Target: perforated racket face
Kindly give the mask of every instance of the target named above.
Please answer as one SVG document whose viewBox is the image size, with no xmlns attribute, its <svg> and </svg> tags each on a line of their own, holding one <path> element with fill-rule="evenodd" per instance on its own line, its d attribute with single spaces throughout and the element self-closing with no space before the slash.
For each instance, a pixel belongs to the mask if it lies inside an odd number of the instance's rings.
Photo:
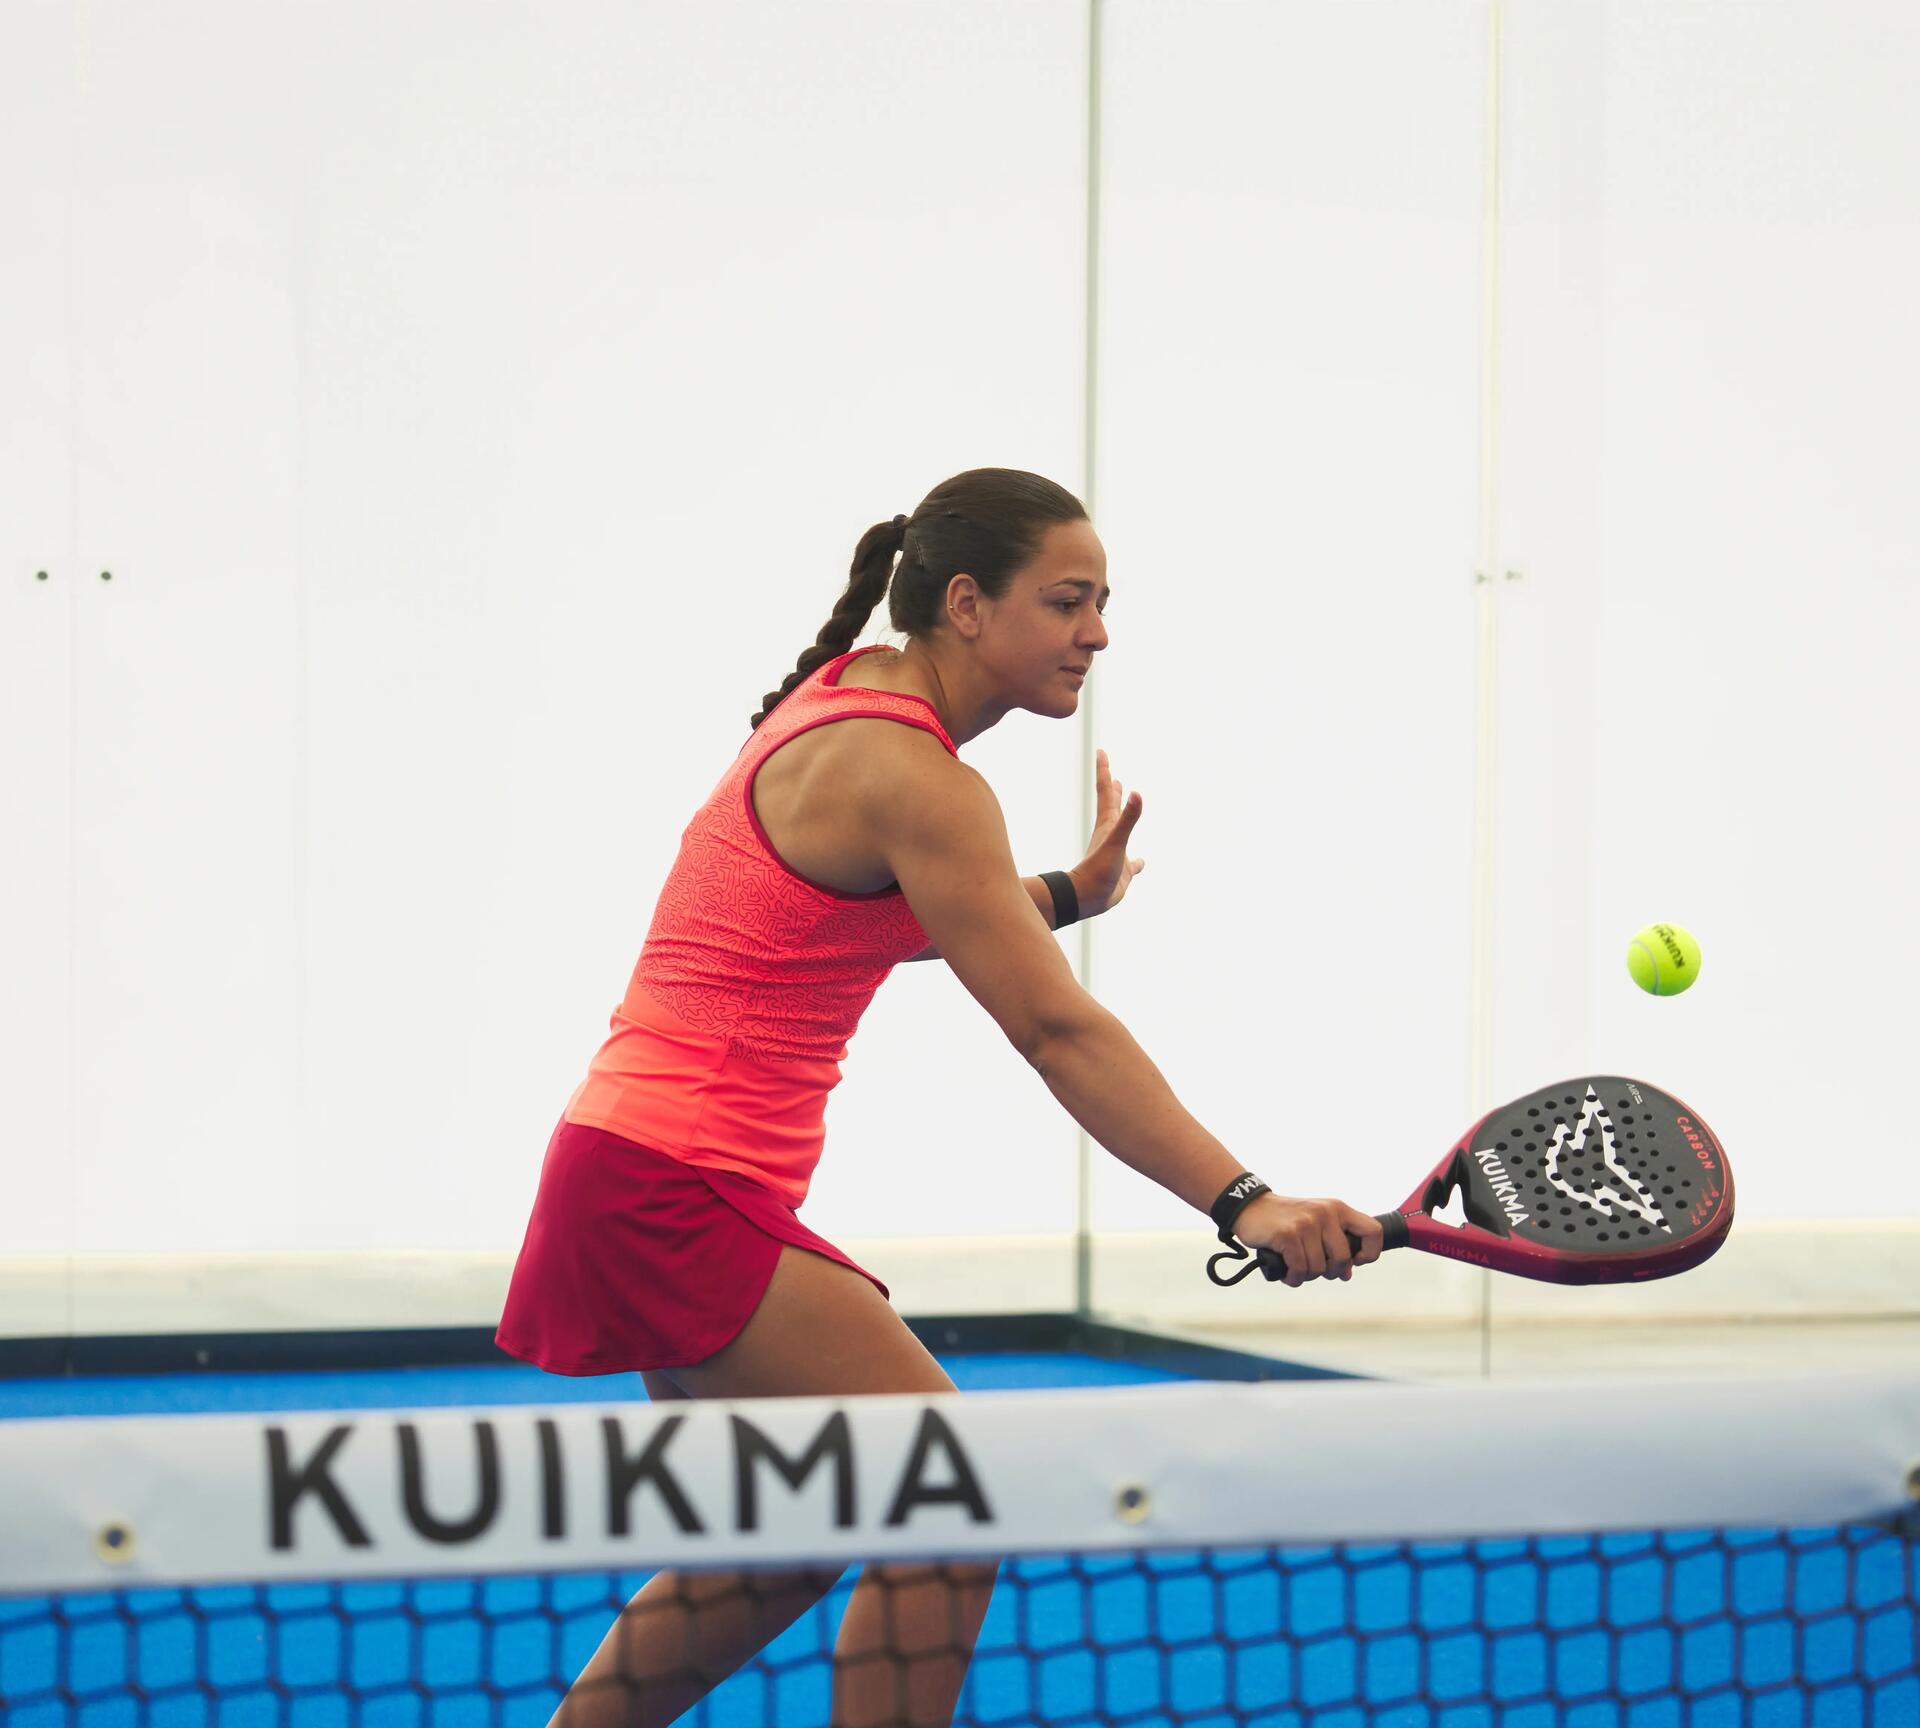
<svg viewBox="0 0 1920 1728">
<path fill-rule="evenodd" d="M 1714 1253 L 1732 1223 L 1733 1188 L 1723 1151 L 1712 1132 L 1682 1102 L 1643 1082 L 1614 1075 L 1563 1081 L 1500 1107 L 1474 1126 L 1408 1201 L 1413 1246 L 1541 1279 L 1572 1283 L 1625 1281 L 1672 1275 Z M 1459 1229 L 1421 1215 L 1446 1204 L 1457 1189 L 1468 1224 Z"/>
</svg>

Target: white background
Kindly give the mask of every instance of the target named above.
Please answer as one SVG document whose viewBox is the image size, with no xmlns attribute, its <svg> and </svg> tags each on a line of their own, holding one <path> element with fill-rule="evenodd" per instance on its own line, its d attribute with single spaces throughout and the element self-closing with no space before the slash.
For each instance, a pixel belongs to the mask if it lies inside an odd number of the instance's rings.
<svg viewBox="0 0 1920 1728">
<path fill-rule="evenodd" d="M 1641 1074 L 1690 1101 L 1729 1144 L 1745 1220 L 1913 1218 L 1920 1191 L 1903 1124 L 1920 933 L 1910 892 L 1920 536 L 1907 494 L 1920 463 L 1920 158 L 1904 89 L 1920 26 L 1906 6 L 1508 0 L 1495 125 L 1487 0 L 1102 5 L 1096 292 L 1088 297 L 1089 7 L 1080 1 L 689 5 L 308 7 L 15 0 L 0 22 L 0 599 L 0 1335 L 78 1323 L 29 1273 L 159 1255 L 512 1254 L 548 1134 L 618 999 L 682 828 L 835 600 L 857 537 L 962 467 L 1026 466 L 1090 496 L 1112 563 L 1111 637 L 1076 724 L 1017 715 L 964 752 L 999 790 L 1023 870 L 1078 857 L 1085 743 L 1145 795 L 1145 876 L 1092 938 L 1092 979 L 1197 1116 L 1281 1188 L 1389 1206 L 1483 1105 L 1586 1068 Z M 846 1239 L 1058 1242 L 1073 1226 L 1075 1125 L 938 964 L 901 967 L 854 1040 L 807 1218 Z M 1625 978 L 1626 940 L 1661 918 L 1698 934 L 1706 965 L 1690 996 L 1655 1002 Z M 1093 1219 L 1103 1233 L 1197 1227 L 1179 1203 L 1096 1153 Z M 1475 793 L 1493 808 L 1492 920 L 1478 955 L 1471 916 Z M 1490 1098 L 1475 1095 L 1474 968 L 1491 982 Z M 1473 715 L 1483 673 L 1495 698 L 1494 772 L 1476 782 Z M 1493 605 L 1496 659 L 1476 652 L 1476 606 Z M 1064 1254 L 1036 1302 L 1071 1294 Z"/>
</svg>

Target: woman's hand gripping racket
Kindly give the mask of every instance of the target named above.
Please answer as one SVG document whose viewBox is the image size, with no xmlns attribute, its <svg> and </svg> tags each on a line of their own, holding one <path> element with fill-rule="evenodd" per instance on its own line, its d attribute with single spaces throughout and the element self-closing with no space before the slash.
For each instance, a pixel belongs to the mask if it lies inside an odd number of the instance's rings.
<svg viewBox="0 0 1920 1728">
<path fill-rule="evenodd" d="M 1384 1233 L 1382 1251 L 1407 1246 L 1533 1279 L 1566 1284 L 1615 1283 L 1665 1277 L 1691 1268 L 1713 1255 L 1730 1230 L 1735 1205 L 1732 1177 L 1717 1138 L 1688 1107 L 1653 1086 L 1620 1076 L 1563 1081 L 1502 1106 L 1475 1123 L 1415 1188 L 1399 1210 L 1376 1217 Z M 1220 1234 L 1228 1249 L 1208 1259 L 1209 1278 L 1229 1286 L 1258 1269 L 1267 1280 L 1298 1282 L 1313 1274 L 1265 1246 L 1250 1252 L 1223 1223 Z M 1457 1227 L 1431 1217 L 1459 1191 L 1466 1223 Z M 1247 1263 L 1223 1276 L 1220 1264 L 1237 1259 Z M 1360 1253 L 1360 1237 L 1346 1233 L 1351 1252 Z"/>
</svg>

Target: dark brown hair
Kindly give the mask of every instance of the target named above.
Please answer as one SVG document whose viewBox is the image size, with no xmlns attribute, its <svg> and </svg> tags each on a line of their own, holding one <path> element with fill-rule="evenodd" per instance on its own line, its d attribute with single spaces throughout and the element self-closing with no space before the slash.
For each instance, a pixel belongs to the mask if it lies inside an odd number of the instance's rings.
<svg viewBox="0 0 1920 1728">
<path fill-rule="evenodd" d="M 936 486 L 910 516 L 875 525 L 862 536 L 855 550 L 848 585 L 819 634 L 778 690 L 769 692 L 750 724 L 756 728 L 788 693 L 818 667 L 848 651 L 885 593 L 893 629 L 922 640 L 939 626 L 946 587 L 957 573 L 971 575 L 988 598 L 1001 599 L 1017 572 L 1036 557 L 1048 526 L 1087 518 L 1081 501 L 1055 482 L 1025 471 L 988 468 L 966 471 Z"/>
</svg>

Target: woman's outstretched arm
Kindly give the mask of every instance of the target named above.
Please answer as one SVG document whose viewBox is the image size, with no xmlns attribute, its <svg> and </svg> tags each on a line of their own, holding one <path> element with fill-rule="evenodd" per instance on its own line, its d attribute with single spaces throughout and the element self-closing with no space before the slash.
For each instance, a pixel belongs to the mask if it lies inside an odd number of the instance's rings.
<svg viewBox="0 0 1920 1728">
<path fill-rule="evenodd" d="M 890 866 L 918 920 L 954 972 L 1072 1116 L 1107 1151 L 1205 1214 L 1225 1188 L 1249 1168 L 1182 1106 L 1162 1074 L 1118 1019 L 1084 989 L 1015 868 L 1002 814 L 988 782 L 924 734 L 906 732 L 899 743 L 876 753 L 855 793 L 859 819 Z M 1374 1218 L 1336 1199 L 1297 1199 L 1267 1192 L 1244 1208 L 1233 1234 L 1250 1247 L 1272 1247 L 1284 1257 L 1290 1286 L 1312 1277 L 1342 1278 L 1380 1256 L 1383 1232 Z M 1257 1149 L 1256 1160 L 1281 1150 L 1277 1144 Z"/>
</svg>

